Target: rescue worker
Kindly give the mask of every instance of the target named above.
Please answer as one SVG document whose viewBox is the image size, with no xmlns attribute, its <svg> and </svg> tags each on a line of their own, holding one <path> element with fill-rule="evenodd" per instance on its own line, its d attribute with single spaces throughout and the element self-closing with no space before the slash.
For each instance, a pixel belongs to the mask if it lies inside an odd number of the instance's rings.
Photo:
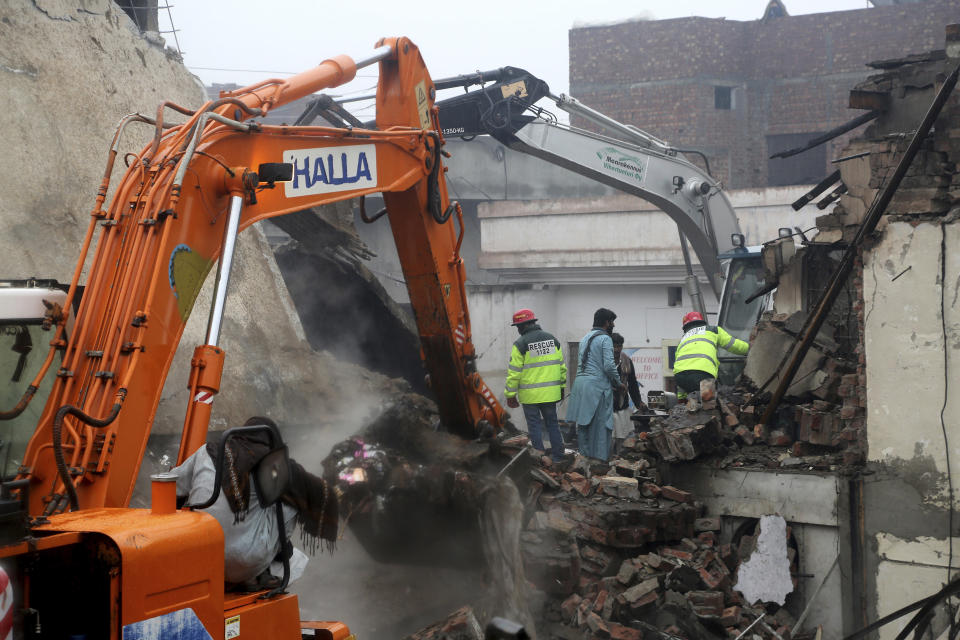
<svg viewBox="0 0 960 640">
<path fill-rule="evenodd" d="M 505 388 L 508 407 L 516 408 L 522 405 L 531 445 L 540 452 L 545 454 L 541 428 L 545 424 L 551 447 L 551 458 L 556 464 L 564 460 L 564 445 L 559 427 L 556 405 L 562 399 L 566 382 L 566 368 L 560 342 L 552 335 L 540 327 L 533 311 L 529 309 L 520 309 L 513 316 L 512 326 L 516 327 L 520 335 L 512 347 Z"/>
<path fill-rule="evenodd" d="M 251 474 L 262 457 L 271 451 L 270 441 L 265 435 L 257 433 L 236 436 L 227 443 L 220 493 L 216 503 L 204 510 L 218 521 L 224 533 L 224 577 L 230 591 L 249 592 L 276 587 L 282 581 L 270 569 L 283 546 L 278 535 L 279 530 L 275 507 L 261 507 Z M 289 538 L 297 524 L 301 529 L 301 538 L 310 553 L 314 553 L 322 542 L 331 550 L 338 535 L 338 507 L 336 494 L 327 481 L 307 471 L 291 457 L 289 483 L 282 497 L 285 530 Z M 170 472 L 176 475 L 178 503 L 202 504 L 213 494 L 220 441 L 215 438 Z M 304 552 L 293 546 L 291 561 L 291 580 L 295 579 L 309 560 Z M 246 426 L 265 425 L 277 428 L 276 423 L 267 417 L 255 416 L 246 421 Z"/>
<path fill-rule="evenodd" d="M 613 454 L 619 454 L 624 440 L 635 431 L 631 414 L 647 408 L 641 398 L 639 389 L 640 385 L 636 377 L 635 368 L 631 359 L 623 350 L 625 339 L 620 333 L 613 333 L 611 337 L 613 342 L 613 357 L 622 384 L 626 386 L 626 392 L 621 388 L 615 389 L 614 394 L 613 408 L 614 414 L 613 444 Z M 633 413 L 629 409 L 631 400 L 635 408 Z"/>
<path fill-rule="evenodd" d="M 577 373 L 573 385 L 570 402 L 567 409 L 567 419 L 577 424 L 579 450 L 583 455 L 605 461 L 609 459 L 613 425 L 613 390 L 627 391 L 626 385 L 621 382 L 618 370 L 613 358 L 613 342 L 610 335 L 613 331 L 616 314 L 609 309 L 601 308 L 594 313 L 593 328 L 580 341 Z"/>
<path fill-rule="evenodd" d="M 685 393 L 699 392 L 701 380 L 711 380 L 716 378 L 719 366 L 718 348 L 722 348 L 736 355 L 746 355 L 749 350 L 749 343 L 732 336 L 720 326 L 709 326 L 700 312 L 692 311 L 684 316 L 682 322 L 683 336 L 677 347 L 673 369 L 675 380 L 679 389 Z"/>
</svg>

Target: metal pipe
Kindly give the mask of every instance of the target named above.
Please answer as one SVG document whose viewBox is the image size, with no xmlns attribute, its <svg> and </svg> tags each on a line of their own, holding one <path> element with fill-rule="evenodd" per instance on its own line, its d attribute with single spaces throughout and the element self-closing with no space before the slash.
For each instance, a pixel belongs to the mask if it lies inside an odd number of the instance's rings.
<svg viewBox="0 0 960 640">
<path fill-rule="evenodd" d="M 231 196 L 229 217 L 227 221 L 224 236 L 223 248 L 220 256 L 215 286 L 215 295 L 211 310 L 207 331 L 206 345 L 218 346 L 219 336 L 222 324 L 234 252 L 235 248 L 243 202 L 243 197 L 239 195 Z"/>
<path fill-rule="evenodd" d="M 352 57 L 355 62 L 356 69 L 360 69 L 369 66 L 382 60 L 390 56 L 393 47 L 386 45 L 376 48 L 369 54 L 365 57 L 361 58 Z"/>
<path fill-rule="evenodd" d="M 685 281 L 688 295 L 689 295 L 693 309 L 699 312 L 706 319 L 706 310 L 698 278 L 694 274 L 689 250 L 686 238 L 682 231 L 678 229 L 680 240 L 681 249 L 686 269 L 686 277 Z"/>
<path fill-rule="evenodd" d="M 617 132 L 625 136 L 631 141 L 646 147 L 653 147 L 660 151 L 664 152 L 669 149 L 669 145 L 665 142 L 644 131 L 623 124 L 585 105 L 575 98 L 563 94 L 559 96 L 548 94 L 549 98 L 553 100 L 560 109 L 572 115 L 580 116 L 608 130 Z"/>
<path fill-rule="evenodd" d="M 253 131 L 257 125 L 248 124 L 228 118 L 215 112 L 205 112 L 199 117 L 191 138 L 179 163 L 173 181 L 173 193 L 178 194 L 183 182 L 187 170 L 197 147 L 204 133 L 207 123 L 211 119 L 241 131 Z"/>
<path fill-rule="evenodd" d="M 760 421 L 760 425 L 768 425 L 827 316 L 853 267 L 856 253 L 866 236 L 873 232 L 939 114 L 957 83 L 960 65 L 947 78 L 930 106 L 891 178 L 868 211 L 838 266 L 830 283 L 818 302 L 801 341 L 793 351 L 792 357 Z"/>
</svg>

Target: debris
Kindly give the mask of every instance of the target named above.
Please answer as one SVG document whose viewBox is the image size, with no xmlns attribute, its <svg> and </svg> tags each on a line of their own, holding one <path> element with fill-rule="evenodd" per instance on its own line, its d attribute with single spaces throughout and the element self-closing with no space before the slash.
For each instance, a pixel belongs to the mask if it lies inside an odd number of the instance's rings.
<svg viewBox="0 0 960 640">
<path fill-rule="evenodd" d="M 484 637 L 481 626 L 477 620 L 473 610 L 470 606 L 464 606 L 451 614 L 444 620 L 433 624 L 405 637 L 404 640 L 482 640 Z"/>
<path fill-rule="evenodd" d="M 649 441 L 652 442 L 657 452 L 665 461 L 692 460 L 705 454 L 713 452 L 720 443 L 720 418 L 716 410 L 703 410 L 692 412 L 683 407 L 675 407 L 667 417 L 652 419 Z"/>
</svg>

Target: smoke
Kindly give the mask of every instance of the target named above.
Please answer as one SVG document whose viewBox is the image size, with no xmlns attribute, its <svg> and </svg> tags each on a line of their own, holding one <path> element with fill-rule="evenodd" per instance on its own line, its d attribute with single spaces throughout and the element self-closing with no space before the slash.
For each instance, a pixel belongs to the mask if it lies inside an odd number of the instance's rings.
<svg viewBox="0 0 960 640">
<path fill-rule="evenodd" d="M 299 596 L 302 619 L 336 619 L 345 622 L 354 634 L 367 640 L 395 640 L 447 616 L 452 611 L 483 597 L 482 555 L 477 549 L 472 555 L 460 532 L 449 531 L 443 535 L 462 549 L 464 556 L 455 566 L 442 566 L 404 561 L 381 562 L 365 549 L 352 529 L 345 526 L 334 554 L 319 554 L 311 559 L 303 578 L 290 589 Z M 370 392 L 351 395 L 343 410 L 313 423 L 304 423 L 288 426 L 287 437 L 292 455 L 309 470 L 319 474 L 321 462 L 335 444 L 366 430 L 370 425 L 395 415 L 401 399 L 413 396 Z M 389 528 L 402 529 L 414 523 L 415 515 L 409 514 L 390 514 L 393 519 L 381 524 Z M 429 417 L 411 414 L 410 418 L 429 422 Z M 414 406 L 430 405 L 418 401 Z M 433 436 L 444 436 L 430 431 Z"/>
<path fill-rule="evenodd" d="M 481 520 L 484 553 L 492 578 L 490 594 L 495 615 L 522 623 L 532 639 L 536 639 L 535 627 L 529 604 L 529 588 L 525 575 L 521 545 L 522 520 L 524 508 L 515 485 L 509 477 L 502 479 L 487 495 Z"/>
<path fill-rule="evenodd" d="M 311 346 L 318 351 L 326 350 L 340 360 L 357 364 L 391 377 L 402 377 L 418 392 L 427 393 L 419 352 L 419 341 L 409 318 L 401 317 L 405 312 L 393 302 L 373 275 L 361 265 L 352 265 L 305 249 L 295 242 L 289 242 L 276 249 L 275 256 Z"/>
</svg>

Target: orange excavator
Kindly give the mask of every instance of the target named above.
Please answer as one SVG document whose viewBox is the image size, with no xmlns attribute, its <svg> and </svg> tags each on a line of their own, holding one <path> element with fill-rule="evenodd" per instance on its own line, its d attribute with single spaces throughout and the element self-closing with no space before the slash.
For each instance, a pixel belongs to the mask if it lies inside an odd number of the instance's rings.
<svg viewBox="0 0 960 640">
<path fill-rule="evenodd" d="M 189 379 L 190 395 L 178 455 L 178 464 L 205 444 L 212 404 L 220 387 L 225 355 L 219 340 L 237 233 L 259 220 L 337 201 L 382 192 L 418 324 L 423 358 L 445 427 L 464 436 L 490 435 L 506 424 L 507 416 L 476 371 L 460 250 L 464 230 L 460 206 L 447 198 L 434 86 L 416 46 L 406 38 L 383 39 L 364 60 L 340 55 L 288 80 L 269 80 L 226 94 L 194 111 L 168 102 L 151 118 L 136 114 L 125 117 L 117 130 L 72 281 L 67 288 L 32 280 L 0 286 L 2 334 L 14 339 L 15 378 L 25 381 L 0 414 L 7 450 L 25 441 L 18 473 L 1 478 L 0 506 L 0 637 L 47 638 L 347 638 L 350 631 L 341 623 L 300 621 L 297 598 L 280 590 L 251 594 L 225 593 L 223 531 L 214 519 L 200 510 L 176 509 L 174 483 L 162 474 L 153 478 L 151 509 L 127 509 L 168 370 L 205 275 L 218 264 L 205 344 L 195 347 Z M 375 129 L 264 125 L 256 119 L 280 105 L 351 80 L 359 68 L 379 63 Z M 127 169 L 108 206 L 107 196 L 123 130 L 139 122 L 154 127 L 154 139 L 137 154 L 127 154 Z M 45 358 L 23 366 L 41 324 L 53 335 Z M 178 111 L 187 121 L 173 126 L 164 117 Z"/>
</svg>

